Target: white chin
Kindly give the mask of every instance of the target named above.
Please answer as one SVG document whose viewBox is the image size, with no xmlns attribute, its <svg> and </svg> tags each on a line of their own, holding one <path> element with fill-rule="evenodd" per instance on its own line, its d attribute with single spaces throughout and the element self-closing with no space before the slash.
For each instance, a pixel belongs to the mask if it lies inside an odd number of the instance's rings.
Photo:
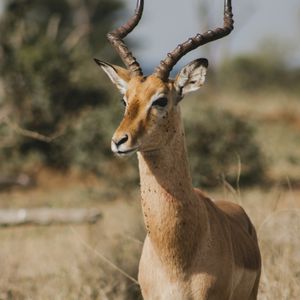
<svg viewBox="0 0 300 300">
<path fill-rule="evenodd" d="M 132 149 L 122 151 L 120 150 L 115 151 L 112 149 L 113 152 L 118 156 L 122 157 L 129 156 L 137 152 L 139 150 L 136 148 Z"/>
</svg>

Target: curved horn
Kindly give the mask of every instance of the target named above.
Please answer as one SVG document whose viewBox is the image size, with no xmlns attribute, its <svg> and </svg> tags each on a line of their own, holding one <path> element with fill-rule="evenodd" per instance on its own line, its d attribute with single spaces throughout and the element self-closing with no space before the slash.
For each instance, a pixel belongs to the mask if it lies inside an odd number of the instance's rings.
<svg viewBox="0 0 300 300">
<path fill-rule="evenodd" d="M 138 24 L 142 16 L 144 4 L 144 0 L 137 0 L 137 4 L 134 16 L 133 16 L 123 25 L 111 32 L 107 34 L 107 37 L 112 46 L 113 46 L 121 58 L 122 60 L 133 76 L 143 76 L 142 70 L 139 64 L 122 39 L 126 37 Z"/>
<path fill-rule="evenodd" d="M 224 5 L 224 24 L 222 28 L 217 28 L 213 30 L 210 30 L 200 35 L 200 33 L 184 42 L 184 43 L 178 45 L 172 52 L 168 53 L 166 58 L 160 62 L 160 64 L 155 70 L 154 75 L 164 80 L 168 79 L 170 72 L 177 62 L 185 55 L 189 52 L 203 45 L 215 40 L 222 38 L 230 33 L 233 29 L 233 16 L 232 11 L 231 0 L 225 0 Z"/>
</svg>

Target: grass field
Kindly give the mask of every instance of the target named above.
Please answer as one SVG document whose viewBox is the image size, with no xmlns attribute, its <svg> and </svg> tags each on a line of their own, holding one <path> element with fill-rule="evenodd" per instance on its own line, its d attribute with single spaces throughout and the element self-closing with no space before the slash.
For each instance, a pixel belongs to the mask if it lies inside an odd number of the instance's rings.
<svg viewBox="0 0 300 300">
<path fill-rule="evenodd" d="M 0 208 L 36 207 L 95 207 L 101 209 L 104 218 L 92 225 L 52 226 L 44 227 L 28 226 L 13 228 L 0 228 L 0 299 L 127 299 L 140 299 L 139 288 L 135 281 L 137 274 L 137 268 L 144 235 L 144 230 L 140 208 L 138 187 L 121 189 L 116 187 L 113 182 L 76 172 L 61 173 L 41 167 L 37 174 L 37 186 L 27 190 L 13 190 L 0 193 Z M 231 187 L 224 184 L 208 192 L 216 199 L 226 199 L 242 204 L 253 221 L 257 229 L 263 260 L 263 270 L 259 294 L 260 300 L 297 300 L 300 294 L 300 165 L 300 102 L 296 96 L 288 96 L 278 93 L 261 94 L 253 96 L 246 94 L 226 96 L 219 95 L 200 104 L 197 98 L 186 99 L 183 105 L 183 112 L 186 117 L 196 117 L 204 105 L 211 105 L 233 112 L 255 124 L 257 129 L 256 137 L 268 161 L 268 183 L 248 188 Z"/>
</svg>

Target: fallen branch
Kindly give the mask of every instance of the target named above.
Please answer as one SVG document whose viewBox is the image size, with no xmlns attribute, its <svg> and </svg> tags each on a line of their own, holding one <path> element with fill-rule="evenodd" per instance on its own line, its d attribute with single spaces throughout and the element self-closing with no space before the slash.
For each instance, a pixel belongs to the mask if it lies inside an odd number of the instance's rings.
<svg viewBox="0 0 300 300">
<path fill-rule="evenodd" d="M 17 124 L 12 122 L 7 116 L 3 116 L 1 120 L 3 124 L 4 123 L 9 127 L 16 133 L 26 137 L 38 140 L 43 142 L 50 143 L 55 139 L 59 137 L 63 134 L 63 130 L 57 132 L 50 136 L 46 136 L 37 132 L 22 128 Z"/>
<path fill-rule="evenodd" d="M 4 209 L 0 210 L 0 226 L 16 226 L 28 224 L 40 225 L 61 224 L 67 224 L 94 223 L 102 216 L 99 210 L 95 209 L 79 209 L 75 208 L 71 209 L 41 208 L 35 208 L 33 209 Z"/>
</svg>

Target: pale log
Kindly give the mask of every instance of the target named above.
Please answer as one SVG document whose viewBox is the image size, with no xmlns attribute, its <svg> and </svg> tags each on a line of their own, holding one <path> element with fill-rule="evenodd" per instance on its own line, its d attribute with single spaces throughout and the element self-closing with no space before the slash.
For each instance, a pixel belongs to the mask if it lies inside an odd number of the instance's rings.
<svg viewBox="0 0 300 300">
<path fill-rule="evenodd" d="M 50 208 L 33 208 L 29 209 L 4 209 L 0 210 L 0 226 L 15 226 L 27 224 L 43 225 L 58 224 L 70 224 L 91 223 L 95 223 L 101 216 L 100 210 L 94 209 L 90 209 L 74 208 L 70 209 Z"/>
</svg>

